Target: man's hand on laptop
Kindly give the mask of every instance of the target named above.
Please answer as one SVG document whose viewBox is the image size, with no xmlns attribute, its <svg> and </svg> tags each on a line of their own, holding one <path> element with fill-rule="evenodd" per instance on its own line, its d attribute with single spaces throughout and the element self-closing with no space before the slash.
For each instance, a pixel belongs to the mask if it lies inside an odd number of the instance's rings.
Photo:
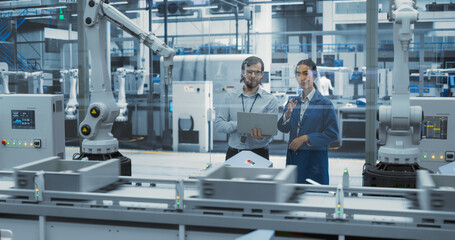
<svg viewBox="0 0 455 240">
<path fill-rule="evenodd" d="M 271 135 L 262 135 L 261 130 L 262 129 L 255 128 L 253 129 L 251 129 L 251 136 L 255 138 L 260 140 L 261 139 L 273 136 Z"/>
</svg>

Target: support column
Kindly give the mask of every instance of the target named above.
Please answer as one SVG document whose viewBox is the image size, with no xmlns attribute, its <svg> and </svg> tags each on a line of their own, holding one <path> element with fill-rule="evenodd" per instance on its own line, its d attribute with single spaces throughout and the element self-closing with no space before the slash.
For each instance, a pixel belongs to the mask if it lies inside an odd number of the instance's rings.
<svg viewBox="0 0 455 240">
<path fill-rule="evenodd" d="M 47 230 L 46 225 L 46 217 L 44 216 L 39 216 L 39 240 L 45 240 L 47 239 L 46 228 Z"/>
<path fill-rule="evenodd" d="M 84 11 L 86 0 L 82 0 L 77 2 L 78 15 L 77 19 L 78 23 L 78 80 L 79 92 L 78 96 L 79 110 L 79 114 L 78 127 L 80 122 L 84 120 L 87 110 L 89 103 L 89 66 L 87 46 L 87 42 L 85 30 Z M 82 152 L 82 138 L 80 138 L 80 152 Z"/>
<path fill-rule="evenodd" d="M 425 58 L 424 49 L 424 33 L 421 33 L 419 36 L 419 97 L 423 97 L 424 83 L 424 78 L 423 74 L 425 69 L 424 68 L 424 56 Z"/>
<path fill-rule="evenodd" d="M 149 82 L 148 81 L 149 87 L 149 92 L 147 96 L 147 135 L 146 142 L 147 140 L 147 145 L 154 149 L 158 146 L 156 138 L 156 133 L 154 127 L 154 122 L 156 118 L 153 113 L 154 109 L 154 105 L 157 101 L 159 104 L 159 96 L 154 97 L 153 92 L 154 94 L 153 73 L 154 72 L 153 65 L 153 61 L 154 53 L 150 48 L 148 51 L 148 65 L 147 63 L 143 65 L 144 67 L 148 66 Z M 148 26 L 149 32 L 153 32 L 152 25 L 152 10 L 153 0 L 147 2 L 148 14 Z M 144 74 L 148 73 L 146 71 Z M 159 130 L 158 128 L 158 132 L 160 132 Z M 136 112 L 137 114 L 137 109 Z"/>
<path fill-rule="evenodd" d="M 323 30 L 324 32 L 329 31 L 335 31 L 336 29 L 336 23 L 334 22 L 335 8 L 334 10 L 335 3 L 332 1 L 323 1 L 324 16 L 322 20 L 323 20 Z M 325 44 L 333 44 L 337 42 L 335 42 L 336 36 L 334 35 L 323 35 L 322 38 L 322 43 Z"/>
<path fill-rule="evenodd" d="M 265 71 L 270 71 L 270 66 L 272 62 L 272 34 L 262 35 L 256 34 L 254 40 L 254 49 L 255 49 L 253 53 L 259 57 L 263 60 L 264 64 Z M 268 33 L 272 32 L 272 6 L 269 4 L 260 4 L 261 11 L 257 13 L 254 13 L 253 25 L 253 29 L 258 33 Z"/>
<path fill-rule="evenodd" d="M 186 238 L 185 234 L 186 235 L 185 225 L 179 225 L 179 240 L 185 240 Z"/>
<path fill-rule="evenodd" d="M 315 33 L 312 33 L 311 38 L 311 42 L 312 46 L 311 51 L 311 58 L 313 61 L 313 62 L 317 64 L 317 39 Z"/>
<path fill-rule="evenodd" d="M 365 138 L 365 151 L 366 155 L 365 158 L 367 164 L 375 165 L 377 158 L 377 149 L 376 130 L 378 126 L 376 117 L 378 109 L 377 104 L 378 78 L 378 70 L 377 72 L 378 65 L 377 61 L 378 49 L 377 37 L 378 27 L 378 7 L 377 0 L 367 0 L 367 15 L 366 38 L 366 65 L 367 69 L 366 76 L 366 115 Z"/>
</svg>

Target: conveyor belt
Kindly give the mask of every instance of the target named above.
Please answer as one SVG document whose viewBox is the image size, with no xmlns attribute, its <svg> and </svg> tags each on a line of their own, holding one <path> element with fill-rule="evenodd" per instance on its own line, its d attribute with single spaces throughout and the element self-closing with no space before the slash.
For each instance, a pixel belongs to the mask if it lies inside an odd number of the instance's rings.
<svg viewBox="0 0 455 240">
<path fill-rule="evenodd" d="M 130 232 L 136 234 L 130 239 L 141 239 L 152 234 L 163 234 L 164 238 L 175 239 L 175 234 L 186 232 L 188 239 L 205 239 L 201 236 L 211 235 L 215 239 L 230 239 L 256 229 L 269 229 L 279 231 L 322 235 L 327 236 L 352 236 L 406 239 L 452 239 L 455 233 L 455 212 L 427 211 L 411 208 L 416 206 L 415 200 L 418 190 L 378 188 L 349 188 L 343 189 L 345 195 L 343 207 L 345 217 L 336 217 L 336 187 L 293 184 L 295 192 L 291 202 L 281 203 L 203 199 L 199 198 L 195 180 L 184 180 L 184 198 L 180 200 L 181 204 L 177 207 L 175 186 L 180 182 L 176 180 L 170 180 L 121 177 L 117 184 L 96 192 L 77 192 L 43 191 L 43 201 L 35 201 L 34 190 L 11 189 L 12 181 L 1 181 L 0 216 L 0 228 L 12 230 L 16 239 L 38 239 L 44 233 L 47 239 L 61 239 L 60 232 L 64 229 L 79 229 L 94 228 L 93 231 L 80 231 L 74 236 L 65 236 L 65 239 L 108 239 L 109 234 L 105 229 L 116 229 L 120 232 Z"/>
</svg>

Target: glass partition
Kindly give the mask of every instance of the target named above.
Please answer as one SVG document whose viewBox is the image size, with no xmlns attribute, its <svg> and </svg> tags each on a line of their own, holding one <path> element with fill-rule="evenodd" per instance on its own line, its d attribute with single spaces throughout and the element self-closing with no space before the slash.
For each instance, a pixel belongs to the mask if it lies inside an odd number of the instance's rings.
<svg viewBox="0 0 455 240">
<path fill-rule="evenodd" d="M 172 73 L 172 82 L 166 83 L 162 56 L 146 47 L 142 41 L 110 22 L 107 27 L 106 56 L 112 91 L 120 113 L 113 123 L 112 132 L 119 142 L 119 149 L 134 149 L 216 154 L 222 158 L 230 148 L 235 151 L 266 148 L 274 165 L 284 168 L 292 139 L 295 129 L 287 130 L 274 127 L 271 136 L 250 132 L 240 133 L 237 112 L 266 113 L 276 114 L 276 120 L 286 120 L 290 102 L 297 100 L 304 102 L 310 88 L 298 79 L 303 74 L 311 74 L 318 93 L 332 105 L 335 136 L 325 139 L 329 158 L 354 159 L 365 160 L 365 103 L 368 92 L 367 79 L 367 0 L 316 1 L 272 0 L 205 0 L 129 1 L 115 0 L 108 3 L 142 29 L 152 33 L 175 51 Z M 67 146 L 80 146 L 79 124 L 82 120 L 79 111 L 86 111 L 87 106 L 82 106 L 78 97 L 79 91 L 90 91 L 89 86 L 99 80 L 81 76 L 77 71 L 86 70 L 92 73 L 100 69 L 91 69 L 93 59 L 86 49 L 78 49 L 78 34 L 85 28 L 80 25 L 84 1 L 57 2 L 44 6 L 38 0 L 26 3 L 0 3 L 1 39 L 0 65 L 5 93 L 34 93 L 65 94 L 65 130 Z M 455 69 L 454 6 L 451 2 L 417 1 L 419 18 L 412 28 L 412 39 L 409 45 L 409 96 L 453 97 Z M 377 106 L 390 105 L 396 79 L 393 78 L 394 57 L 393 24 L 388 20 L 389 1 L 378 0 L 377 77 Z M 252 122 L 267 121 L 266 117 L 253 115 Z M 317 68 L 305 61 L 305 70 L 298 62 L 310 58 Z M 318 145 L 307 139 L 303 142 L 309 149 Z M 88 57 L 88 63 L 81 65 L 81 55 Z M 318 124 L 325 120 L 316 117 L 311 124 Z M 251 60 L 251 56 L 257 57 L 262 61 Z"/>
</svg>

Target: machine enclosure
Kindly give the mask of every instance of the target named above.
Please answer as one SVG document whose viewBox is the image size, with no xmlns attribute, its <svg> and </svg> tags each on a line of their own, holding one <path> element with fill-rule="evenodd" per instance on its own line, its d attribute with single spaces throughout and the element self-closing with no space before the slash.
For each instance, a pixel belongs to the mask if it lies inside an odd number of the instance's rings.
<svg viewBox="0 0 455 240">
<path fill-rule="evenodd" d="M 43 170 L 44 172 L 44 186 L 45 190 L 65 191 L 84 192 L 93 191 L 113 183 L 117 181 L 120 174 L 120 163 L 119 159 L 112 159 L 105 161 L 86 161 L 62 160 L 57 157 L 51 157 L 25 164 L 14 168 L 14 175 L 15 187 L 21 189 L 35 189 L 34 179 L 37 172 Z"/>
<path fill-rule="evenodd" d="M 288 184 L 295 183 L 297 178 L 297 170 L 296 166 L 290 165 L 284 169 L 272 168 L 255 168 L 233 167 L 221 165 L 219 167 L 215 167 L 199 180 L 199 193 L 201 198 L 215 199 L 232 200 L 258 201 L 277 202 L 286 202 L 293 192 L 294 188 Z"/>
<path fill-rule="evenodd" d="M 445 137 L 437 138 L 431 138 L 427 137 L 422 139 L 419 145 L 420 153 L 420 165 L 434 172 L 436 172 L 441 165 L 454 161 L 455 145 L 455 123 L 454 119 L 455 113 L 455 98 L 445 97 L 414 97 L 410 99 L 411 106 L 421 106 L 424 113 L 424 122 L 431 121 L 430 119 L 444 118 L 447 120 L 443 123 L 441 123 L 441 128 L 445 128 L 444 133 Z M 421 136 L 425 136 L 424 132 Z"/>
<path fill-rule="evenodd" d="M 58 156 L 64 159 L 65 147 L 64 108 L 63 95 L 39 94 L 0 94 L 0 119 L 2 119 L 0 125 L 0 138 L 3 142 L 0 146 L 0 169 L 10 169 L 13 167 L 40 159 L 53 156 Z M 21 121 L 26 120 L 33 124 L 27 126 L 13 123 L 16 118 L 15 113 L 30 113 L 30 116 L 19 119 Z M 30 145 L 36 142 L 40 145 Z"/>
<path fill-rule="evenodd" d="M 173 108 L 172 112 L 173 120 L 173 149 L 180 151 L 207 152 L 213 149 L 213 122 L 214 118 L 213 103 L 213 86 L 211 81 L 182 81 L 173 83 Z"/>
</svg>

